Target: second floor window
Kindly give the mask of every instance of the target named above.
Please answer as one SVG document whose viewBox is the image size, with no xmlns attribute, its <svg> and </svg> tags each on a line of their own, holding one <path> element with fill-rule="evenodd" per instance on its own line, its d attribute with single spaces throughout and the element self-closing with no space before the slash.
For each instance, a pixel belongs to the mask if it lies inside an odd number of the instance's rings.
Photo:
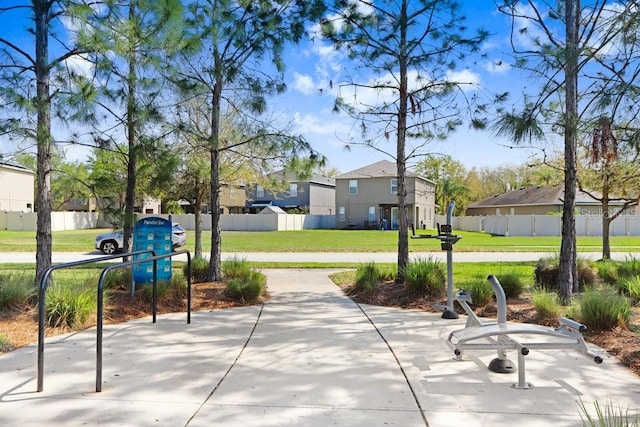
<svg viewBox="0 0 640 427">
<path fill-rule="evenodd" d="M 397 178 L 394 178 L 390 180 L 390 188 L 391 194 L 397 194 L 398 192 L 398 185 Z"/>
<path fill-rule="evenodd" d="M 358 181 L 356 180 L 350 180 L 349 183 L 349 194 L 357 194 L 358 192 Z"/>
<path fill-rule="evenodd" d="M 298 195 L 298 187 L 297 183 L 292 183 L 290 184 L 289 195 L 291 197 L 297 197 Z"/>
<path fill-rule="evenodd" d="M 261 198 L 265 197 L 264 196 L 264 189 L 261 185 L 257 185 L 256 190 L 256 197 Z"/>
</svg>

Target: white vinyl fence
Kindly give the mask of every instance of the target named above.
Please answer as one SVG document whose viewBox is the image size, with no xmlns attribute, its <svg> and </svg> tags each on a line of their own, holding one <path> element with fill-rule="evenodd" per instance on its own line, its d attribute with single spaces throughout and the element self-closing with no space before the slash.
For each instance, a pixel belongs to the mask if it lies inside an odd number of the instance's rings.
<svg viewBox="0 0 640 427">
<path fill-rule="evenodd" d="M 250 214 L 226 214 L 221 216 L 221 231 L 278 231 L 312 229 L 326 229 L 335 228 L 335 216 L 329 215 L 267 214 L 262 215 Z M 52 212 L 52 231 L 98 228 L 108 228 L 113 227 L 101 218 L 98 213 L 76 212 Z M 37 213 L 10 212 L 0 211 L 0 230 L 29 231 L 36 231 Z M 172 220 L 179 223 L 186 229 L 190 230 L 195 229 L 195 214 L 180 214 L 172 216 Z M 211 215 L 202 215 L 202 230 L 211 230 Z M 139 214 L 138 218 L 158 216 L 168 219 L 168 215 L 147 215 Z"/>
<path fill-rule="evenodd" d="M 505 236 L 561 236 L 562 220 L 561 215 L 497 215 L 493 216 L 480 216 L 458 217 L 452 218 L 453 230 L 473 231 Z M 610 236 L 640 236 L 640 216 L 632 215 L 624 215 L 615 219 L 610 226 Z M 602 236 L 602 217 L 595 215 L 576 215 L 576 235 L 581 236 Z M 437 215 L 435 221 L 443 225 L 446 221 L 445 216 Z"/>
</svg>

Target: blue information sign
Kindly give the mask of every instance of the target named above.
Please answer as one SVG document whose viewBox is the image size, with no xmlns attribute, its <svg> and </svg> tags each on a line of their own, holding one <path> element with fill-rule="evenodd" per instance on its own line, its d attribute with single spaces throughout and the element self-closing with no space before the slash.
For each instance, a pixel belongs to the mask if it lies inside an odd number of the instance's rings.
<svg viewBox="0 0 640 427">
<path fill-rule="evenodd" d="M 156 255 L 158 255 L 172 252 L 173 247 L 172 240 L 172 223 L 170 219 L 169 220 L 159 217 L 149 217 L 137 220 L 134 227 L 133 246 L 133 251 L 148 250 L 154 250 Z M 153 261 L 134 264 L 133 275 L 135 284 L 153 283 Z M 157 265 L 157 281 L 170 281 L 172 268 L 170 256 L 156 261 Z M 136 255 L 135 259 L 147 258 L 153 255 L 149 254 Z"/>
</svg>

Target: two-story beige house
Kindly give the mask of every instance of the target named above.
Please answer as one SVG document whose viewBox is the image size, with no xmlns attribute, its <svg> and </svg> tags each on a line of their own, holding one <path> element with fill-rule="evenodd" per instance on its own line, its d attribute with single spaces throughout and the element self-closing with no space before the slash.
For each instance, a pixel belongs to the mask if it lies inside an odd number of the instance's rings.
<svg viewBox="0 0 640 427">
<path fill-rule="evenodd" d="M 384 160 L 337 176 L 335 180 L 336 188 L 336 228 L 380 228 L 383 224 L 388 229 L 398 229 L 398 202 L 397 198 L 398 184 L 396 163 Z M 417 175 L 414 171 L 407 170 L 406 178 L 408 221 L 419 227 L 424 224 L 429 228 L 433 227 L 435 216 L 435 183 Z"/>
<path fill-rule="evenodd" d="M 28 169 L 15 165 L 4 163 L 0 163 L 0 210 L 4 211 L 23 212 L 30 212 L 34 210 L 34 189 L 35 173 Z"/>
</svg>

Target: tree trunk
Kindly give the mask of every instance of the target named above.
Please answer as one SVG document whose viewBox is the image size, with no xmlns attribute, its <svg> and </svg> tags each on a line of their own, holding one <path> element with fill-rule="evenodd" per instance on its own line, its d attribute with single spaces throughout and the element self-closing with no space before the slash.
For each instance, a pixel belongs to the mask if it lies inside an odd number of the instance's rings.
<svg viewBox="0 0 640 427">
<path fill-rule="evenodd" d="M 37 223 L 36 240 L 37 244 L 36 257 L 36 285 L 52 263 L 52 250 L 51 217 L 52 202 L 51 191 L 52 147 L 53 142 L 51 136 L 51 105 L 49 79 L 50 81 L 50 73 L 48 61 L 48 42 L 50 5 L 48 1 L 33 1 L 35 25 L 36 51 L 35 73 L 36 77 L 36 99 L 37 121 L 36 137 L 37 151 Z"/>
<path fill-rule="evenodd" d="M 136 185 L 137 162 L 136 131 L 136 102 L 135 98 L 136 88 L 136 66 L 135 49 L 133 45 L 130 48 L 128 61 L 129 67 L 127 82 L 127 129 L 128 151 L 127 178 L 127 184 L 125 200 L 125 208 L 123 244 L 124 253 L 132 250 L 132 241 L 134 222 L 135 189 Z M 132 1 L 129 6 L 129 19 L 132 23 L 135 18 L 135 2 Z M 129 260 L 125 257 L 124 261 Z"/>
<path fill-rule="evenodd" d="M 195 231 L 194 257 L 194 259 L 198 259 L 202 258 L 202 207 L 203 203 L 202 198 L 199 193 L 195 202 L 192 206 L 194 209 Z"/>
<path fill-rule="evenodd" d="M 605 170 L 605 175 L 603 184 L 602 199 L 602 260 L 608 260 L 611 258 L 610 243 L 610 226 L 612 219 L 609 214 L 609 174 Z"/>
<path fill-rule="evenodd" d="M 222 84 L 216 81 L 212 96 L 212 112 L 210 152 L 211 158 L 211 228 L 211 247 L 209 268 L 207 277 L 208 281 L 221 281 L 221 246 L 220 215 L 219 210 L 220 206 L 219 195 L 220 180 L 219 173 L 219 135 L 220 113 L 220 104 L 222 97 Z"/>
<path fill-rule="evenodd" d="M 398 226 L 398 270 L 396 280 L 396 284 L 404 283 L 406 276 L 406 272 L 409 262 L 408 231 L 408 218 L 406 202 L 406 157 L 405 150 L 407 118 L 408 90 L 408 71 L 406 53 L 400 51 L 399 56 L 400 90 L 399 95 L 399 104 L 397 128 L 397 150 L 396 154 L 397 174 Z M 400 35 L 401 39 L 400 43 L 401 49 L 406 49 L 407 25 L 407 1 L 403 1 L 400 17 Z"/>
<path fill-rule="evenodd" d="M 578 56 L 579 18 L 580 4 L 579 0 L 567 0 L 565 4 L 566 10 L 566 46 L 565 85 L 566 93 L 565 97 L 564 144 L 565 164 L 564 197 L 562 223 L 562 238 L 559 265 L 560 273 L 559 296 L 562 304 L 568 304 L 571 300 L 572 292 L 578 288 L 576 253 L 575 204 L 577 181 L 577 165 L 576 161 L 577 141 L 577 116 L 578 106 L 577 102 L 578 88 Z"/>
</svg>

